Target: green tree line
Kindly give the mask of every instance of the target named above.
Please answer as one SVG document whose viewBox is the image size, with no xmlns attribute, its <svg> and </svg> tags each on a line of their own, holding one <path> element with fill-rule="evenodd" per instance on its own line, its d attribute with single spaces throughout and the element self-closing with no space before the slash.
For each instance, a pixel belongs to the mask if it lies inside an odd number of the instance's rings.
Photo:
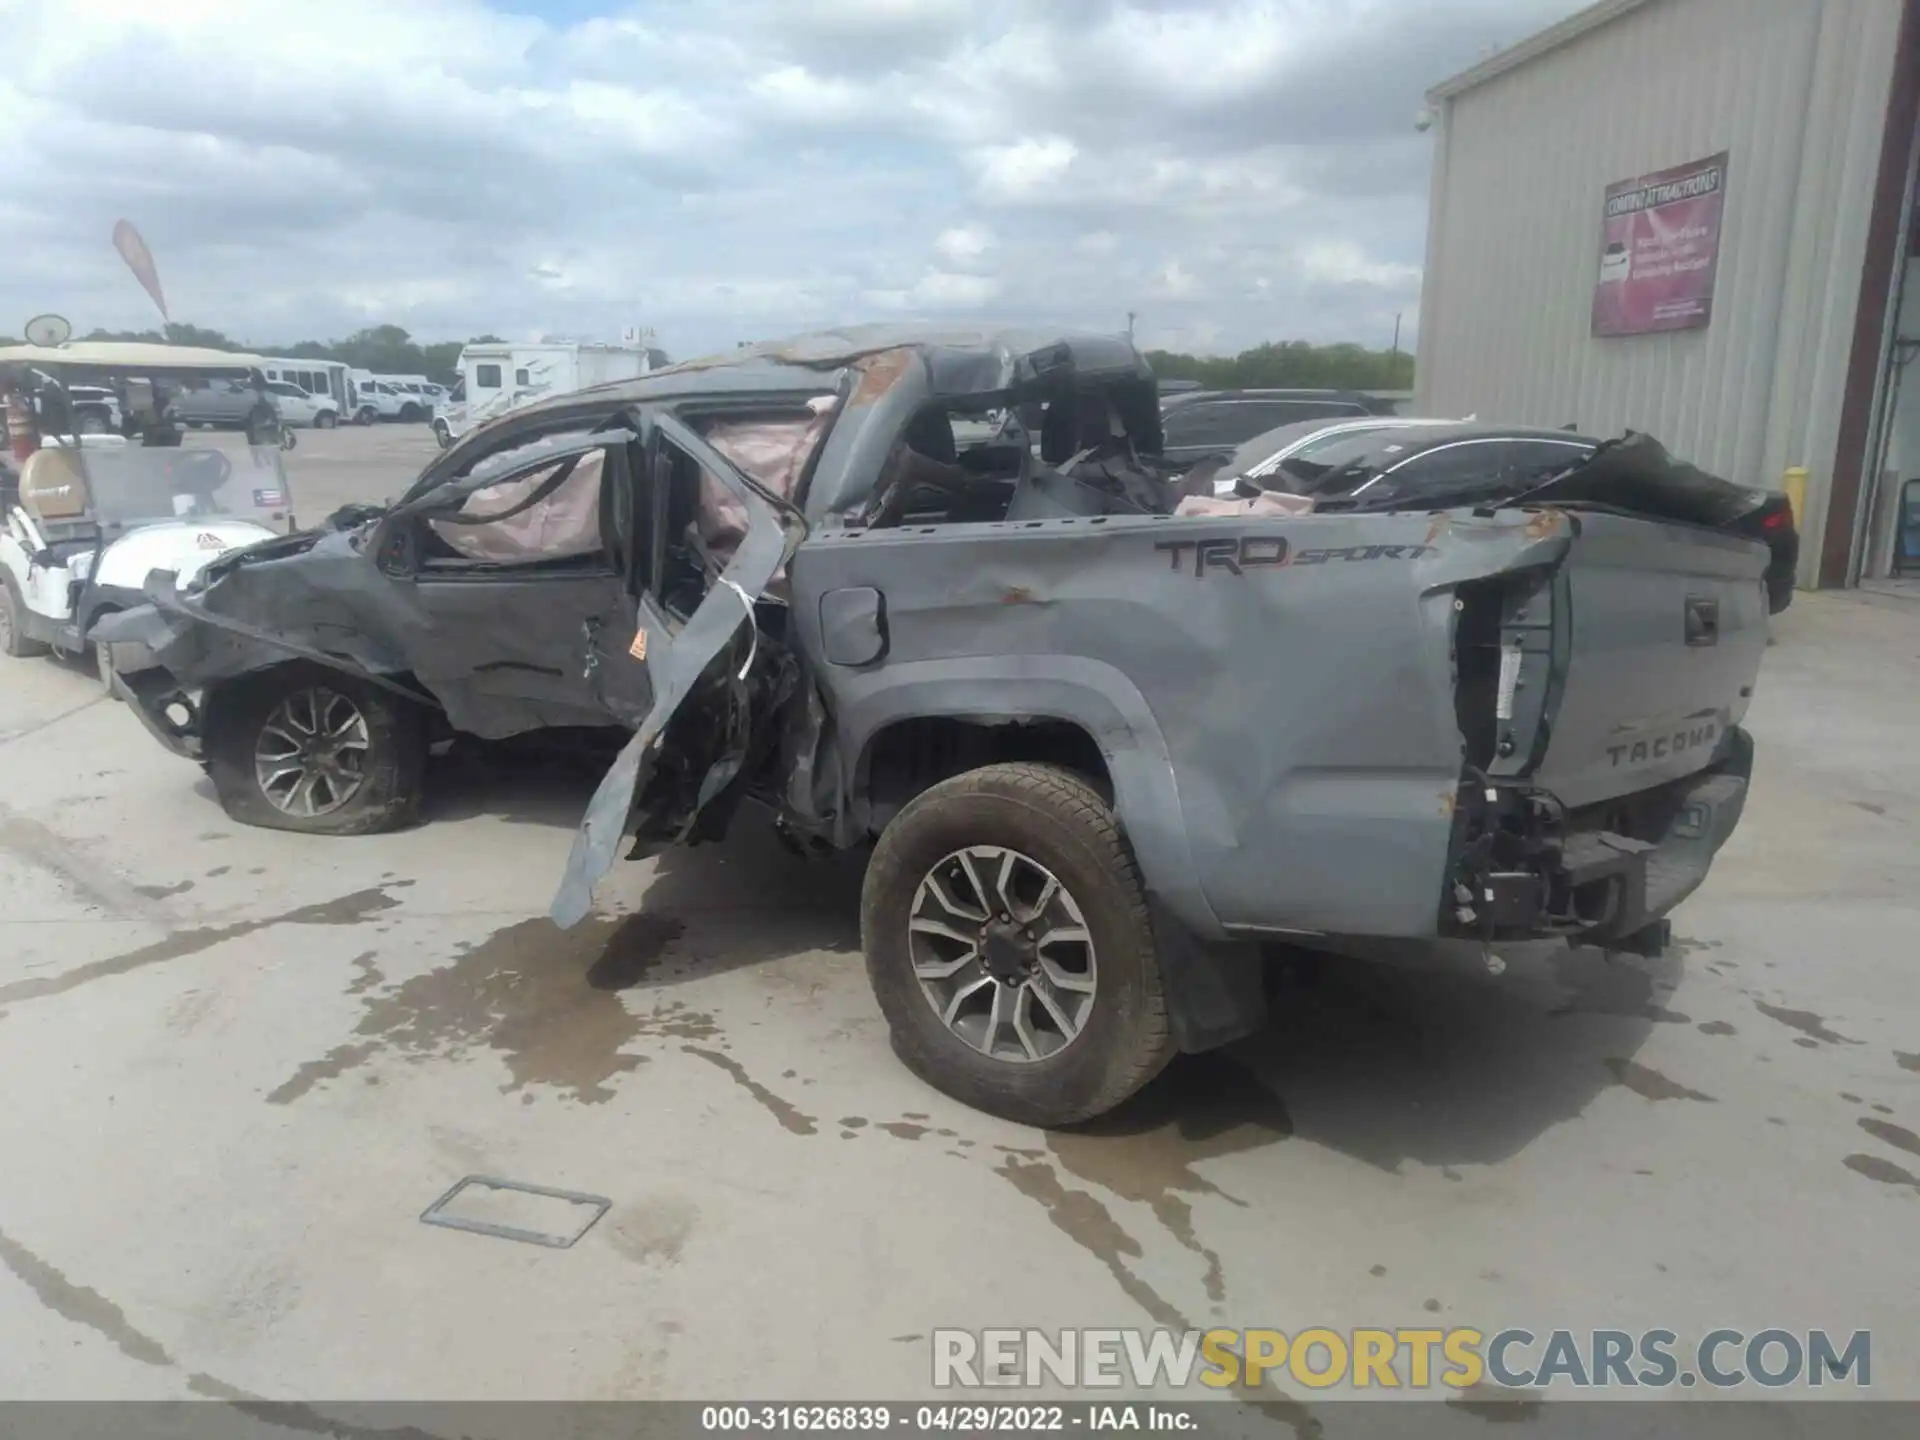
<svg viewBox="0 0 1920 1440">
<path fill-rule="evenodd" d="M 1229 357 L 1198 356 L 1164 351 L 1149 351 L 1146 356 L 1157 378 L 1194 380 L 1209 388 L 1331 388 L 1361 390 L 1410 390 L 1413 384 L 1414 356 L 1397 350 L 1373 350 L 1351 342 L 1320 346 L 1301 341 L 1268 342 Z"/>
</svg>

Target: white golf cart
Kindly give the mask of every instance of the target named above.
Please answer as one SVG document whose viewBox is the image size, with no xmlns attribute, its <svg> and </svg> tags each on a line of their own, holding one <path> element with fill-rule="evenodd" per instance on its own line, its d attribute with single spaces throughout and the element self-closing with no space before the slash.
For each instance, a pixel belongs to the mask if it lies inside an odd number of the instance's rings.
<svg viewBox="0 0 1920 1440">
<path fill-rule="evenodd" d="M 259 357 L 170 345 L 76 342 L 0 347 L 0 387 L 7 391 L 6 422 L 15 451 L 0 467 L 0 650 L 13 657 L 58 651 L 85 656 L 91 627 L 101 616 L 142 602 L 149 571 L 176 570 L 183 584 L 217 555 L 294 529 L 291 495 L 278 449 L 292 433 L 279 424 L 253 426 L 244 451 L 182 446 L 180 427 L 169 418 L 172 398 L 181 386 L 218 378 L 264 386 Z M 80 433 L 75 392 L 92 387 L 115 395 L 120 434 Z M 105 656 L 100 657 L 103 681 L 112 689 Z"/>
<path fill-rule="evenodd" d="M 294 527 L 290 491 L 278 447 L 250 447 L 233 454 L 212 447 L 144 446 L 122 442 L 116 445 L 46 446 L 31 454 L 17 472 L 0 471 L 0 650 L 13 657 L 43 654 L 51 649 L 82 657 L 89 649 L 89 632 L 101 616 L 145 602 L 144 589 L 150 571 L 170 569 L 184 586 L 209 562 L 234 549 L 286 534 Z M 110 665 L 103 649 L 96 657 L 103 683 L 112 691 Z"/>
</svg>

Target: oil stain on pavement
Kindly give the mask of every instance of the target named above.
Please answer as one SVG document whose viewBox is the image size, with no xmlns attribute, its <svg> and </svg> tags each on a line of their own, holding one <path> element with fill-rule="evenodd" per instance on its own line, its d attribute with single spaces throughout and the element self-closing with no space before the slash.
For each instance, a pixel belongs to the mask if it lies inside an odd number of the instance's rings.
<svg viewBox="0 0 1920 1440">
<path fill-rule="evenodd" d="M 1864 1177 L 1881 1183 L 1910 1186 L 1920 1189 L 1920 1178 L 1898 1165 L 1881 1157 L 1856 1153 L 1844 1157 L 1843 1163 L 1847 1168 Z"/>
<path fill-rule="evenodd" d="M 1716 1103 L 1715 1097 L 1679 1084 L 1661 1073 L 1634 1061 L 1620 1058 L 1609 1058 L 1605 1063 L 1617 1083 L 1650 1101 L 1685 1099 L 1699 1102 Z"/>
<path fill-rule="evenodd" d="M 17 1277 L 46 1309 L 72 1323 L 94 1331 L 131 1359 L 156 1368 L 179 1371 L 182 1367 L 159 1341 L 135 1328 L 119 1305 L 88 1286 L 71 1280 L 61 1270 L 0 1230 L 0 1265 Z M 436 1436 L 412 1426 L 370 1427 L 332 1419 L 302 1401 L 272 1402 L 212 1375 L 194 1371 L 185 1374 L 186 1388 L 195 1395 L 228 1402 L 241 1412 L 277 1429 L 327 1436 L 332 1440 L 441 1440 Z"/>
<path fill-rule="evenodd" d="M 192 956 L 229 941 L 284 924 L 341 926 L 357 924 L 378 913 L 400 904 L 386 890 L 413 882 L 396 880 L 324 902 L 298 907 L 261 918 L 175 931 L 164 939 L 123 954 L 83 965 L 57 975 L 21 980 L 0 987 L 0 1003 L 34 999 L 65 993 L 102 978 L 126 974 L 156 964 Z"/>
<path fill-rule="evenodd" d="M 1177 1242 L 1205 1260 L 1205 1290 L 1214 1302 L 1224 1300 L 1225 1285 L 1219 1256 L 1198 1239 L 1189 1196 L 1207 1195 L 1244 1207 L 1245 1202 L 1223 1191 L 1193 1168 L 1197 1163 L 1258 1149 L 1292 1136 L 1294 1127 L 1282 1101 L 1245 1067 L 1216 1053 L 1180 1057 L 1159 1080 L 1118 1110 L 1073 1130 L 1050 1132 L 1047 1147 L 1065 1171 L 1124 1199 L 1144 1204 Z"/>
<path fill-rule="evenodd" d="M 169 1367 L 174 1363 L 164 1347 L 135 1328 L 118 1305 L 87 1286 L 72 1282 L 58 1269 L 9 1236 L 0 1231 L 0 1260 L 35 1296 L 43 1306 L 67 1320 L 97 1332 L 131 1359 L 153 1366 Z"/>
<path fill-rule="evenodd" d="M 1036 1152 L 1003 1148 L 1005 1157 L 995 1170 L 1021 1193 L 1044 1207 L 1053 1226 L 1105 1266 L 1121 1289 L 1162 1327 L 1179 1332 L 1202 1329 L 1134 1270 L 1128 1262 L 1143 1257 L 1142 1244 L 1119 1223 L 1101 1200 L 1089 1191 L 1067 1186 L 1053 1165 L 1035 1157 Z M 1250 1408 L 1292 1429 L 1303 1440 L 1323 1435 L 1323 1427 L 1304 1404 L 1272 1386 L 1255 1389 L 1242 1383 L 1228 1392 Z"/>
<path fill-rule="evenodd" d="M 1859 1117 L 1856 1122 L 1861 1129 L 1889 1146 L 1920 1158 L 1920 1135 L 1905 1127 L 1872 1117 Z"/>
<path fill-rule="evenodd" d="M 1755 1006 L 1762 1013 L 1784 1025 L 1800 1031 L 1811 1040 L 1833 1044 L 1857 1044 L 1861 1043 L 1830 1030 L 1822 1017 L 1812 1012 L 1778 1007 L 1756 999 Z"/>
<path fill-rule="evenodd" d="M 614 1098 L 613 1080 L 646 1064 L 648 1056 L 626 1051 L 631 1042 L 648 1035 L 710 1041 L 718 1032 L 712 1018 L 674 1002 L 643 1012 L 631 1011 L 619 992 L 636 985 L 682 933 L 678 922 L 652 915 L 594 916 L 568 932 L 543 917 L 518 922 L 465 949 L 452 963 L 374 994 L 366 956 L 356 963 L 363 971 L 348 993 L 360 993 L 363 1012 L 351 1039 L 304 1065 L 266 1097 L 273 1104 L 288 1104 L 383 1053 L 396 1053 L 413 1064 L 484 1048 L 500 1053 L 510 1074 L 503 1094 L 547 1086 L 580 1103 L 601 1103 Z"/>
<path fill-rule="evenodd" d="M 790 1134 L 809 1135 L 817 1132 L 817 1118 L 806 1114 L 752 1078 L 738 1060 L 722 1053 L 691 1044 L 680 1047 L 687 1053 L 703 1059 L 724 1071 L 770 1113 Z"/>
</svg>

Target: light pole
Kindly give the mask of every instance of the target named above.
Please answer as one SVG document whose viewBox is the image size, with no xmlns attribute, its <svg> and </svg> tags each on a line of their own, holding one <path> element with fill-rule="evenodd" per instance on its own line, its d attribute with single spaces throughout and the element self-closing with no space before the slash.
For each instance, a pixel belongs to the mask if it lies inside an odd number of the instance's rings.
<svg viewBox="0 0 1920 1440">
<path fill-rule="evenodd" d="M 1136 313 L 1131 310 L 1127 312 L 1127 336 L 1130 342 L 1134 340 Z"/>
<path fill-rule="evenodd" d="M 1397 355 L 1399 351 L 1399 342 L 1401 330 L 1402 312 L 1397 312 L 1395 317 L 1392 347 L 1392 353 Z"/>
</svg>

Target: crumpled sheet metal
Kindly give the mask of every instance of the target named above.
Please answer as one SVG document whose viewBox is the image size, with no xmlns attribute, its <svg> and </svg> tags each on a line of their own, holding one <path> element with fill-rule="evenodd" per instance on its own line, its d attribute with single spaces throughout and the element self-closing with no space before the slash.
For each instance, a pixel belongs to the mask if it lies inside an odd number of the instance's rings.
<svg viewBox="0 0 1920 1440">
<path fill-rule="evenodd" d="M 627 829 L 629 818 L 652 770 L 669 724 L 694 686 L 743 625 L 755 625 L 752 602 L 786 564 L 799 533 L 790 535 L 769 503 L 742 485 L 737 494 L 750 519 L 731 563 L 678 633 L 649 648 L 645 660 L 653 686 L 655 702 L 594 793 L 577 833 L 549 914 L 563 930 L 578 923 L 591 911 L 594 888 L 612 864 Z"/>
<path fill-rule="evenodd" d="M 1672 456 L 1657 439 L 1639 432 L 1628 432 L 1623 438 L 1605 443 L 1586 462 L 1517 498 L 1531 504 L 1569 504 L 1587 502 L 1655 518 L 1720 528 L 1753 511 L 1759 503 L 1753 488 L 1737 485 Z"/>
<path fill-rule="evenodd" d="M 1149 374 L 1144 362 L 1124 335 L 1031 328 L 939 327 L 893 324 L 880 324 L 825 331 L 752 345 L 663 368 L 653 375 L 666 375 L 758 363 L 835 369 L 887 350 L 914 349 L 926 351 L 935 392 L 947 395 L 984 395 L 1008 388 L 1027 375 L 1028 358 L 1063 346 L 1071 355 L 1074 368 L 1082 374 Z"/>
</svg>

